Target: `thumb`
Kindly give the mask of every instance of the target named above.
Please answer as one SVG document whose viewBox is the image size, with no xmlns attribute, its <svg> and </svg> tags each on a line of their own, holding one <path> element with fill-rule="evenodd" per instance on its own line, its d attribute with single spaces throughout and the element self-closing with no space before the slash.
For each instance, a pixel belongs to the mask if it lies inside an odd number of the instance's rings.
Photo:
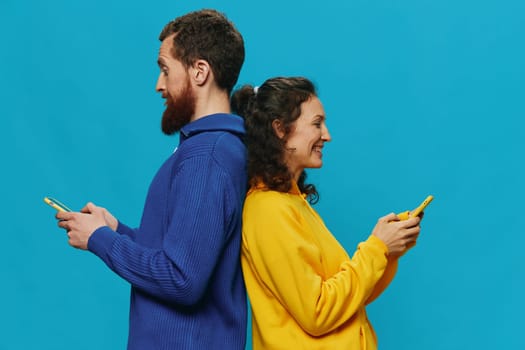
<svg viewBox="0 0 525 350">
<path fill-rule="evenodd" d="M 81 212 L 86 213 L 93 213 L 98 207 L 91 202 L 89 202 L 82 208 Z"/>
<path fill-rule="evenodd" d="M 395 213 L 389 213 L 389 214 L 380 218 L 380 221 L 386 222 L 387 223 L 393 221 L 397 221 L 397 217 Z"/>
</svg>

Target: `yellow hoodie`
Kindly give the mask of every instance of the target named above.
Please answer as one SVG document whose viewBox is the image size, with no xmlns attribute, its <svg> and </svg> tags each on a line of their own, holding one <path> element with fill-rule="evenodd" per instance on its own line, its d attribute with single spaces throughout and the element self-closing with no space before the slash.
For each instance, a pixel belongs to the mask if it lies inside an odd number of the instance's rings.
<svg viewBox="0 0 525 350">
<path fill-rule="evenodd" d="M 352 259 L 328 230 L 319 216 L 295 185 L 288 194 L 259 187 L 250 189 L 246 199 L 243 214 L 242 268 L 252 308 L 252 334 L 254 350 L 295 349 L 343 349 L 347 350 L 360 349 L 377 350 L 376 336 L 367 318 L 365 305 L 373 300 L 388 286 L 397 269 L 397 260 L 387 260 L 387 246 L 373 235 L 359 245 Z"/>
</svg>

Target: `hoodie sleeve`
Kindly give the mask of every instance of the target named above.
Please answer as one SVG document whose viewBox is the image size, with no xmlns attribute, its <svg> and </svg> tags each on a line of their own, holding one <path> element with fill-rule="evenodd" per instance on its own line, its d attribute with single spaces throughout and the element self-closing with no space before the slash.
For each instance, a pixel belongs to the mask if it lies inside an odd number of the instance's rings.
<svg viewBox="0 0 525 350">
<path fill-rule="evenodd" d="M 287 311 L 305 331 L 313 336 L 320 336 L 336 329 L 356 314 L 365 304 L 384 272 L 387 265 L 387 249 L 383 242 L 371 235 L 366 241 L 360 243 L 353 257 L 341 263 L 337 272 L 330 276 L 323 276 L 322 256 L 330 252 L 321 252 L 316 241 L 319 236 L 307 234 L 306 230 L 318 230 L 322 226 L 306 228 L 295 208 L 282 200 L 261 196 L 257 199 L 246 203 L 243 218 L 243 269 L 247 271 L 245 275 L 248 288 L 255 285 L 259 288 L 266 289 Z"/>
</svg>

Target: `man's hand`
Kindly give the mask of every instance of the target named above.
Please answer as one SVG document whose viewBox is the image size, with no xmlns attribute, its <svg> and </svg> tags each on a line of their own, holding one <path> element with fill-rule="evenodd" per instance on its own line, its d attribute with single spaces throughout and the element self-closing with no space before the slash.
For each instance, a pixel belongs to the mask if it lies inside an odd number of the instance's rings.
<svg viewBox="0 0 525 350">
<path fill-rule="evenodd" d="M 76 248 L 86 250 L 88 241 L 93 232 L 97 229 L 104 226 L 111 226 L 108 220 L 110 221 L 114 220 L 113 225 L 116 220 L 106 209 L 96 206 L 92 203 L 88 203 L 82 210 L 82 212 L 57 212 L 56 217 L 59 221 L 58 226 L 65 229 L 69 238 L 68 244 Z M 107 213 L 110 215 L 106 218 Z"/>
<path fill-rule="evenodd" d="M 110 227 L 113 231 L 116 231 L 118 226 L 118 221 L 107 209 L 102 207 L 98 207 L 91 203 L 88 203 L 85 207 L 81 209 L 82 214 L 83 213 L 91 213 L 91 209 L 89 208 L 96 208 L 102 210 L 106 223 L 106 225 Z"/>
</svg>

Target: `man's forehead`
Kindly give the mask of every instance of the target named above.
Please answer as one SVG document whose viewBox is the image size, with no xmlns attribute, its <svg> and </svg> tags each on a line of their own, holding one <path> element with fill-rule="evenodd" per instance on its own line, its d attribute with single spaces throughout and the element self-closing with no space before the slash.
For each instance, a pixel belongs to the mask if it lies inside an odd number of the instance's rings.
<svg viewBox="0 0 525 350">
<path fill-rule="evenodd" d="M 170 48 L 173 47 L 174 43 L 174 39 L 176 35 L 176 33 L 174 33 L 164 38 L 161 43 L 161 49 L 164 45 L 164 47 L 168 47 L 169 46 Z"/>
<path fill-rule="evenodd" d="M 164 59 L 164 61 L 169 60 L 173 58 L 174 40 L 175 35 L 176 37 L 176 33 L 168 36 L 162 41 L 159 50 L 159 60 L 162 56 Z"/>
</svg>

